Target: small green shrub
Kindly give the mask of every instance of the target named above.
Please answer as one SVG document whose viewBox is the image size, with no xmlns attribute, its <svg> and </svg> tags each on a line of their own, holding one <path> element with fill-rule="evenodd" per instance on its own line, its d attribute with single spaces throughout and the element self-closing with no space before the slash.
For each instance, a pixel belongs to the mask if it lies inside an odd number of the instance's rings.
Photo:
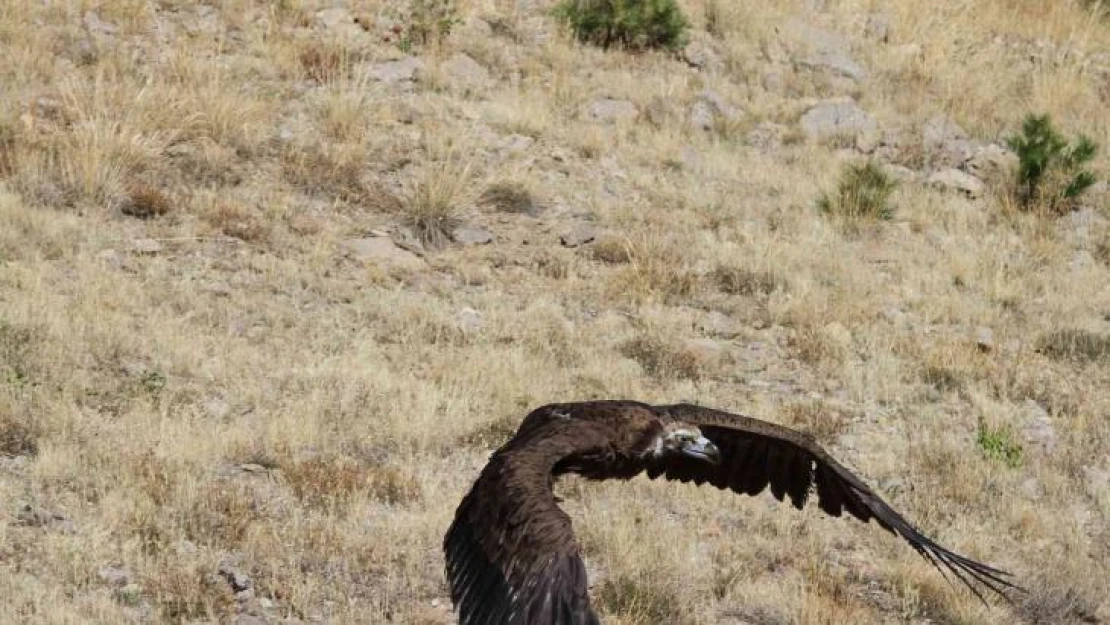
<svg viewBox="0 0 1110 625">
<path fill-rule="evenodd" d="M 1029 115 L 1024 120 L 1021 134 L 1012 137 L 1006 142 L 1019 158 L 1019 165 L 1016 182 L 1018 203 L 1024 209 L 1037 208 L 1058 214 L 1070 211 L 1074 206 L 1076 198 L 1096 182 L 1094 174 L 1084 168 L 1094 157 L 1097 151 L 1097 144 L 1082 134 L 1071 144 L 1053 128 L 1048 115 Z"/>
<path fill-rule="evenodd" d="M 1014 433 L 1009 427 L 991 428 L 980 419 L 977 436 L 977 444 L 988 459 L 1004 463 L 1007 467 L 1016 468 L 1022 465 L 1022 447 L 1015 439 Z"/>
<path fill-rule="evenodd" d="M 854 219 L 890 219 L 894 212 L 888 200 L 898 184 L 876 162 L 868 161 L 862 164 L 848 164 L 841 175 L 835 195 L 823 194 L 818 201 L 818 207 L 823 213 Z"/>
<path fill-rule="evenodd" d="M 555 16 L 564 21 L 580 41 L 597 45 L 606 48 L 616 45 L 632 50 L 651 48 L 679 49 L 686 44 L 689 23 L 675 0 L 563 0 L 555 9 Z"/>
</svg>

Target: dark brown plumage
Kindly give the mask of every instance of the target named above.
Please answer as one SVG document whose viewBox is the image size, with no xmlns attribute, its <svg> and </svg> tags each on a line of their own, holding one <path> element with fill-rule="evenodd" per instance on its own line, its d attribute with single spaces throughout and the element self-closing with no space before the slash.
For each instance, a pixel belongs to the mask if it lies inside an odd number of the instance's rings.
<svg viewBox="0 0 1110 625">
<path fill-rule="evenodd" d="M 554 478 L 570 471 L 592 479 L 628 479 L 644 472 L 651 478 L 662 477 L 754 495 L 769 487 L 779 501 L 787 497 L 799 510 L 814 490 L 822 510 L 836 517 L 846 511 L 864 522 L 873 519 L 883 528 L 903 538 L 942 573 L 950 571 L 982 600 L 978 583 L 1005 597 L 1004 590 L 1018 587 L 1004 579 L 1009 574 L 951 552 L 925 536 L 815 442 L 810 436 L 772 423 L 689 404 L 654 406 L 632 401 L 599 401 L 547 405 L 526 416 L 515 436 L 496 451 L 457 510 L 455 519 L 445 537 L 446 572 L 462 625 L 586 625 L 599 623 L 588 598 L 586 572 L 568 517 L 558 506 L 552 490 Z"/>
</svg>

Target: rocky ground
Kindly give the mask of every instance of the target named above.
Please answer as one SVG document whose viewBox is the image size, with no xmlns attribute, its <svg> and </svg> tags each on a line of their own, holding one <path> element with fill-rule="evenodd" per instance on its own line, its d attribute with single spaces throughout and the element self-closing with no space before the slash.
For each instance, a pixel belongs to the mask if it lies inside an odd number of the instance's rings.
<svg viewBox="0 0 1110 625">
<path fill-rule="evenodd" d="M 391 2 L 121 0 L 98 4 L 63 2 L 0 6 L 0 414 L 0 622 L 451 623 L 439 543 L 459 500 L 487 458 L 530 408 L 552 401 L 607 397 L 699 402 L 806 429 L 929 533 L 956 550 L 1014 572 L 1031 591 L 1012 606 L 980 604 L 876 527 L 733 495 L 641 480 L 611 485 L 567 480 L 558 488 L 589 562 L 593 598 L 606 623 L 1100 623 L 1110 618 L 1110 190 L 1100 181 L 1065 215 L 1021 211 L 1010 198 L 1015 156 L 1005 145 L 1027 113 L 1048 113 L 1068 137 L 1084 133 L 1103 146 L 1091 169 L 1110 173 L 1110 19 L 1101 3 L 986 0 L 958 3 L 795 1 L 772 7 L 702 0 L 680 2 L 692 22 L 689 43 L 676 53 L 606 51 L 572 42 L 542 0 L 459 0 L 458 22 L 443 40 L 405 41 L 415 4 Z M 847 165 L 870 159 L 899 181 L 889 220 L 847 220 L 816 209 Z"/>
</svg>

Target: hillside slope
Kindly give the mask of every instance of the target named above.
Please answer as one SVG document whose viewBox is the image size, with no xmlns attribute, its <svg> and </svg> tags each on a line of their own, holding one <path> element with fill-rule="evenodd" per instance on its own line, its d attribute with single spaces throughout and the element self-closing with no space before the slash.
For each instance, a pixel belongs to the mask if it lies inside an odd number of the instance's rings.
<svg viewBox="0 0 1110 625">
<path fill-rule="evenodd" d="M 807 429 L 921 527 L 951 549 L 1014 572 L 1032 592 L 1015 606 L 984 607 L 879 528 L 750 498 L 672 484 L 563 482 L 558 489 L 588 558 L 594 600 L 606 623 L 1110 623 L 1110 194 L 1101 182 L 1064 216 L 1021 212 L 1005 192 L 1014 158 L 1003 146 L 1027 113 L 1048 113 L 1068 138 L 1084 132 L 1102 146 L 1091 169 L 1110 174 L 1110 20 L 1099 2 L 1019 0 L 761 3 L 682 0 L 693 30 L 681 53 L 605 51 L 575 43 L 550 16 L 549 0 L 459 0 L 459 22 L 441 42 L 405 40 L 412 18 L 403 2 L 122 0 L 0 4 L 0 350 L 0 621 L 44 623 L 199 622 L 451 623 L 440 543 L 458 502 L 488 457 L 529 409 L 545 402 L 607 397 L 696 402 Z M 817 199 L 834 190 L 843 167 L 871 158 L 899 180 L 888 219 L 847 219 L 821 212 Z"/>
</svg>

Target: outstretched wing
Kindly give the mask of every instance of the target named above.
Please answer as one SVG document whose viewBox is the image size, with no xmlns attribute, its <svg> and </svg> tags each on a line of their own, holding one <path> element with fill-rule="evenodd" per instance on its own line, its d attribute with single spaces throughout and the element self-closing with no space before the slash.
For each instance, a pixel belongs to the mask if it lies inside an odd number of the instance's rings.
<svg viewBox="0 0 1110 625">
<path fill-rule="evenodd" d="M 844 510 L 864 522 L 874 519 L 880 526 L 902 538 L 943 574 L 946 567 L 980 599 L 984 599 L 974 582 L 978 582 L 1007 599 L 1004 589 L 1021 589 L 1004 578 L 1010 574 L 951 552 L 927 537 L 885 502 L 856 476 L 834 459 L 808 435 L 768 422 L 689 404 L 672 406 L 660 407 L 676 419 L 697 425 L 705 436 L 717 446 L 721 454 L 721 462 L 717 465 L 683 457 L 671 457 L 648 467 L 647 474 L 653 479 L 661 475 L 669 479 L 698 484 L 708 483 L 719 488 L 750 495 L 759 494 L 769 485 L 775 498 L 781 501 L 788 495 L 795 508 L 803 508 L 811 490 L 815 490 L 821 510 L 833 516 L 840 516 Z"/>
<path fill-rule="evenodd" d="M 585 568 L 573 535 L 569 517 L 557 506 L 551 488 L 551 467 L 526 451 L 501 451 L 493 456 L 470 492 L 463 500 L 445 537 L 446 572 L 461 625 L 597 625 L 598 621 L 589 604 Z"/>
</svg>

